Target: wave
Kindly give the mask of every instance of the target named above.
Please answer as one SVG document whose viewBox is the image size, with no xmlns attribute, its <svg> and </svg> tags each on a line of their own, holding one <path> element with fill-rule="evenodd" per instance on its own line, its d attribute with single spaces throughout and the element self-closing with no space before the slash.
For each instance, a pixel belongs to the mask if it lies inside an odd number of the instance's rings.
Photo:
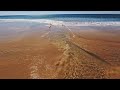
<svg viewBox="0 0 120 90">
<path fill-rule="evenodd" d="M 106 21 L 102 22 L 96 22 L 98 21 L 94 22 L 87 22 L 89 21 L 83 22 L 78 21 L 70 22 L 61 21 L 46 19 L 0 19 L 0 22 L 25 22 L 34 23 L 38 23 L 51 24 L 56 26 L 59 25 L 73 26 L 120 26 L 120 22 L 118 21 L 114 22 L 116 21 L 112 22 L 114 21 L 104 22 Z"/>
</svg>

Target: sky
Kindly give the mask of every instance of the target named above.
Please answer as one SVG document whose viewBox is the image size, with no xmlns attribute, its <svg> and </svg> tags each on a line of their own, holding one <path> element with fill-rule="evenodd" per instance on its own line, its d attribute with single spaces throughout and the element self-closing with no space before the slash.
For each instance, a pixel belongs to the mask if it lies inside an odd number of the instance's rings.
<svg viewBox="0 0 120 90">
<path fill-rule="evenodd" d="M 49 14 L 120 14 L 120 11 L 0 11 L 0 15 L 36 15 Z"/>
</svg>

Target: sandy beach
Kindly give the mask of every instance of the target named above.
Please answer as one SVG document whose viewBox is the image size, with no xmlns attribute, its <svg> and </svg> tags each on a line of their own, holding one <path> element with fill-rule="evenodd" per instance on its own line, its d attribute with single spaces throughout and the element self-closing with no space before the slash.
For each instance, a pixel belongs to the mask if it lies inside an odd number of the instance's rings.
<svg viewBox="0 0 120 90">
<path fill-rule="evenodd" d="M 0 33 L 1 31 L 0 40 L 0 79 L 99 79 L 120 78 L 120 31 L 120 27 L 115 27 L 114 29 L 116 30 L 109 30 L 109 28 L 83 27 L 68 27 L 63 25 L 61 26 L 40 26 L 38 25 L 34 26 L 27 26 L 23 27 L 19 26 L 12 26 L 8 24 L 4 25 L 6 26 L 0 26 Z"/>
</svg>

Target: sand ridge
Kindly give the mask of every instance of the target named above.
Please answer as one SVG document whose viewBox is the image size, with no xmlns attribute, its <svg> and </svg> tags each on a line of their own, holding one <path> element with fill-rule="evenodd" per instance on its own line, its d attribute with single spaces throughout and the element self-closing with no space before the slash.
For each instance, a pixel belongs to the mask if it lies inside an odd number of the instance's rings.
<svg viewBox="0 0 120 90">
<path fill-rule="evenodd" d="M 91 38 L 91 34 L 83 31 L 82 33 L 78 29 L 76 32 L 76 28 L 63 26 L 62 25 L 58 27 L 57 26 L 53 26 L 50 28 L 46 26 L 45 28 L 35 27 L 29 28 L 30 33 L 28 33 L 27 30 L 25 35 L 23 29 L 23 34 L 17 34 L 17 38 L 20 35 L 19 39 L 12 40 L 11 42 L 2 43 L 1 41 L 0 45 L 0 74 L 0 78 L 12 78 L 43 79 L 73 79 L 96 79 L 101 78 L 99 79 L 108 78 L 120 78 L 119 58 L 120 54 L 119 43 L 109 42 L 105 40 L 94 39 L 97 37 L 92 37 Z M 93 32 L 93 36 L 96 32 L 97 33 L 94 29 Z M 24 36 L 20 37 L 23 35 L 24 33 Z"/>
</svg>

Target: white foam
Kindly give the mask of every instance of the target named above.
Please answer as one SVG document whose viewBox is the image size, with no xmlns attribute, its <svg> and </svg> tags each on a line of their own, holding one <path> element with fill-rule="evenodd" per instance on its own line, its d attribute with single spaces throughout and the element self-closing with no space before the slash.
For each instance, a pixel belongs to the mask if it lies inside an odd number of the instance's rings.
<svg viewBox="0 0 120 90">
<path fill-rule="evenodd" d="M 59 25 L 73 26 L 120 26 L 120 22 L 119 21 L 113 22 L 112 21 L 106 22 L 76 22 L 78 21 L 72 22 L 59 21 L 47 19 L 0 19 L 0 22 L 26 22 L 35 23 L 33 22 L 37 23 L 41 23 L 50 24 L 51 22 L 51 24 L 56 26 Z"/>
<path fill-rule="evenodd" d="M 65 22 L 64 24 L 67 26 L 120 26 L 120 22 Z"/>
<path fill-rule="evenodd" d="M 0 22 L 30 22 L 43 23 L 50 24 L 50 23 L 54 25 L 59 25 L 63 23 L 63 21 L 58 21 L 45 19 L 0 19 Z"/>
</svg>

